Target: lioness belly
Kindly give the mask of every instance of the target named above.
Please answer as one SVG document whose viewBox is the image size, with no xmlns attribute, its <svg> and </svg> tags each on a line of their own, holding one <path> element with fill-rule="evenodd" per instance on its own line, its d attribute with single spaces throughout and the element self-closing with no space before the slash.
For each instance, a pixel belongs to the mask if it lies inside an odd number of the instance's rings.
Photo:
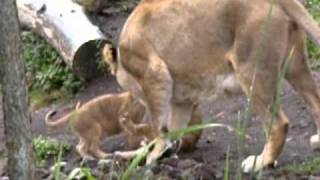
<svg viewBox="0 0 320 180">
<path fill-rule="evenodd" d="M 174 84 L 173 95 L 173 101 L 178 102 L 184 102 L 188 101 L 195 102 L 200 102 L 206 100 L 213 100 L 221 98 L 228 96 L 238 95 L 242 93 L 241 87 L 234 73 L 227 73 L 211 76 L 200 76 L 192 82 L 182 82 L 178 81 Z"/>
</svg>

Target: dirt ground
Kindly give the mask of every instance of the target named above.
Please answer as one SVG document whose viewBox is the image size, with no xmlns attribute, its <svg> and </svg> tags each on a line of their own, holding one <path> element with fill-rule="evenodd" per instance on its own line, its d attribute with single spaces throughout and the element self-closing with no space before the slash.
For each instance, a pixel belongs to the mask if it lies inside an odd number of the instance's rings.
<svg viewBox="0 0 320 180">
<path fill-rule="evenodd" d="M 204 131 L 195 151 L 188 153 L 178 153 L 178 159 L 172 157 L 161 160 L 156 166 L 152 167 L 152 173 L 156 175 L 161 174 L 168 179 L 181 179 L 185 178 L 196 179 L 223 179 L 226 159 L 229 150 L 231 178 L 236 180 L 238 163 L 246 156 L 259 153 L 264 142 L 264 137 L 260 119 L 251 118 L 247 123 L 247 132 L 251 139 L 243 141 L 243 151 L 239 161 L 237 136 L 233 133 L 229 132 L 224 129 L 208 129 Z M 311 175 L 307 174 L 299 174 L 285 171 L 282 167 L 295 163 L 300 163 L 305 160 L 320 156 L 320 152 L 316 152 L 312 151 L 309 143 L 310 136 L 315 133 L 315 126 L 310 111 L 303 102 L 287 84 L 281 96 L 283 106 L 290 120 L 290 127 L 285 146 L 283 152 L 278 160 L 278 164 L 276 168 L 270 168 L 263 172 L 262 179 L 320 179 L 320 168 L 319 173 Z M 35 136 L 44 135 L 60 139 L 68 140 L 74 146 L 77 141 L 76 135 L 64 132 L 64 130 L 52 132 L 47 130 L 44 123 L 44 117 L 47 112 L 53 108 L 59 109 L 59 112 L 68 112 L 74 105 L 78 101 L 84 102 L 96 96 L 106 93 L 113 93 L 121 91 L 114 78 L 109 76 L 104 76 L 93 81 L 73 99 L 65 103 L 51 105 L 32 112 L 32 129 Z M 239 116 L 243 117 L 246 104 L 246 98 L 242 96 L 211 102 L 204 102 L 200 108 L 203 114 L 205 122 L 211 121 L 236 126 L 238 122 Z M 116 43 L 122 26 L 134 4 L 123 4 L 116 7 L 109 8 L 107 13 L 92 17 L 93 22 L 99 25 L 104 33 L 105 33 Z M 126 141 L 124 137 L 120 135 L 104 140 L 103 147 L 106 151 L 113 151 L 125 148 Z M 63 158 L 72 163 L 78 163 L 80 159 L 73 149 Z M 4 142 L 2 118 L 0 124 L 0 142 Z M 320 73 L 314 71 L 314 78 L 320 87 Z M 249 179 L 249 176 L 243 175 L 243 179 Z M 215 118 L 218 114 L 219 118 Z"/>
<path fill-rule="evenodd" d="M 153 170 L 157 173 L 167 173 L 169 177 L 176 178 L 186 169 L 194 171 L 192 174 L 198 179 L 222 179 L 225 166 L 226 156 L 229 148 L 230 165 L 233 176 L 236 176 L 238 159 L 237 142 L 237 138 L 234 134 L 223 129 L 206 129 L 197 145 L 197 149 L 193 152 L 189 153 L 178 153 L 179 159 L 171 158 L 165 159 Z M 269 169 L 263 173 L 263 177 L 270 179 L 277 179 L 280 177 L 283 179 L 308 179 L 309 174 L 298 174 L 284 171 L 280 168 L 293 163 L 300 163 L 305 160 L 320 156 L 320 152 L 313 152 L 309 144 L 309 138 L 315 131 L 315 127 L 309 110 L 291 88 L 287 86 L 281 96 L 284 108 L 290 120 L 290 127 L 285 146 L 282 154 L 278 161 L 277 168 L 273 168 Z M 110 77 L 101 77 L 93 82 L 70 102 L 42 108 L 32 113 L 33 120 L 32 124 L 34 135 L 45 135 L 61 139 L 66 139 L 74 145 L 77 140 L 73 134 L 66 134 L 64 130 L 51 132 L 46 129 L 44 122 L 44 116 L 51 108 L 57 108 L 61 111 L 69 111 L 79 99 L 81 103 L 103 93 L 111 93 L 118 92 L 120 88 L 114 79 Z M 213 120 L 216 115 L 221 115 L 213 122 L 224 123 L 236 127 L 239 113 L 244 114 L 246 99 L 243 97 L 236 97 L 215 102 L 206 102 L 201 105 L 201 110 L 204 116 L 204 121 Z M 248 121 L 247 133 L 252 139 L 244 141 L 243 155 L 240 160 L 249 155 L 258 153 L 261 149 L 264 142 L 264 137 L 260 121 L 253 118 Z M 125 147 L 126 142 L 124 136 L 117 136 L 105 140 L 103 144 L 104 149 L 108 151 L 120 150 Z M 76 162 L 80 161 L 74 150 L 67 156 L 68 161 Z M 320 73 L 314 73 L 314 77 L 317 81 L 320 86 Z M 320 176 L 320 168 L 319 173 L 312 176 Z"/>
</svg>

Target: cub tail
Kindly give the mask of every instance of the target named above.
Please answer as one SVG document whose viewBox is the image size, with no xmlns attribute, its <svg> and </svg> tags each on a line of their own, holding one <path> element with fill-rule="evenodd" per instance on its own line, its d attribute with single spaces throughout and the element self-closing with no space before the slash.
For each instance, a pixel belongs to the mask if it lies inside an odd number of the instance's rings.
<svg viewBox="0 0 320 180">
<path fill-rule="evenodd" d="M 81 105 L 80 102 L 78 102 L 75 107 L 75 110 L 73 112 L 69 113 L 66 115 L 56 120 L 54 120 L 53 121 L 52 116 L 56 114 L 58 112 L 55 110 L 50 111 L 46 114 L 45 118 L 45 122 L 47 126 L 47 127 L 56 129 L 57 128 L 65 127 L 68 123 L 71 123 L 68 121 L 72 121 L 77 116 L 77 112 Z"/>
</svg>

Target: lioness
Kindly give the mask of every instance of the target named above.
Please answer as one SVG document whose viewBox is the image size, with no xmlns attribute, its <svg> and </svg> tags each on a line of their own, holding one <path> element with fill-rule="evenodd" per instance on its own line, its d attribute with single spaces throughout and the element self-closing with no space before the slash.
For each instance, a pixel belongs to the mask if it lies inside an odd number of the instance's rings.
<svg viewBox="0 0 320 180">
<path fill-rule="evenodd" d="M 50 117 L 56 112 L 55 110 L 48 112 L 45 118 L 46 125 L 50 128 L 58 128 L 67 126 L 69 124 L 78 135 L 80 139 L 76 148 L 79 154 L 84 158 L 90 158 L 95 157 L 101 159 L 111 157 L 111 154 L 103 152 L 100 148 L 101 140 L 105 137 L 121 133 L 123 130 L 121 119 L 121 114 L 126 114 L 134 124 L 139 123 L 143 120 L 145 113 L 145 108 L 141 103 L 134 101 L 130 93 L 126 92 L 125 93 L 105 95 L 100 96 L 86 103 L 72 112 L 64 116 L 57 120 L 53 121 Z M 142 134 L 138 134 L 140 130 L 130 126 L 129 130 L 136 133 L 134 136 L 128 136 L 129 147 L 136 148 L 138 143 L 142 140 Z M 130 109 L 124 109 L 125 105 L 128 108 L 127 104 L 130 104 Z"/>
<path fill-rule="evenodd" d="M 320 146 L 320 97 L 307 65 L 307 58 L 304 41 L 304 30 L 311 39 L 320 46 L 320 30 L 317 24 L 304 7 L 296 0 L 152 0 L 142 0 L 127 20 L 121 32 L 118 49 L 117 62 L 110 59 L 116 69 L 117 80 L 122 87 L 141 99 L 146 106 L 152 117 L 153 129 L 161 136 L 167 128 L 170 131 L 185 127 L 189 121 L 193 104 L 200 102 L 204 99 L 221 97 L 225 94 L 236 94 L 243 91 L 251 100 L 251 106 L 254 113 L 264 117 L 266 126 L 270 125 L 272 114 L 270 108 L 276 97 L 277 81 L 287 58 L 292 59 L 287 68 L 285 78 L 303 98 L 312 110 L 318 130 L 317 134 L 311 137 L 312 146 Z M 288 129 L 288 119 L 281 106 L 276 111 L 276 119 L 272 124 L 271 130 L 267 134 L 267 141 L 260 155 L 249 157 L 243 161 L 242 166 L 244 172 L 257 171 L 273 163 L 278 157 L 282 150 Z M 158 157 L 155 149 L 147 159 L 147 164 Z M 163 137 L 157 148 L 164 148 Z"/>
<path fill-rule="evenodd" d="M 58 128 L 67 126 L 69 124 L 78 135 L 80 140 L 76 148 L 79 154 L 84 158 L 90 158 L 94 157 L 100 159 L 110 158 L 113 155 L 104 152 L 100 148 L 101 140 L 105 137 L 117 134 L 124 132 L 128 136 L 129 149 L 138 148 L 142 140 L 148 141 L 152 140 L 152 129 L 149 124 L 147 124 L 145 108 L 144 106 L 132 97 L 130 93 L 125 92 L 118 94 L 102 95 L 86 103 L 80 107 L 77 105 L 76 110 L 54 121 L 51 118 L 56 111 L 55 110 L 48 112 L 45 118 L 46 125 L 50 128 Z M 181 146 L 182 150 L 189 151 L 195 148 L 197 139 L 199 139 L 201 132 L 193 135 L 187 136 L 183 139 Z M 195 110 L 194 110 L 190 124 L 195 124 L 200 123 L 201 117 L 199 113 Z"/>
</svg>

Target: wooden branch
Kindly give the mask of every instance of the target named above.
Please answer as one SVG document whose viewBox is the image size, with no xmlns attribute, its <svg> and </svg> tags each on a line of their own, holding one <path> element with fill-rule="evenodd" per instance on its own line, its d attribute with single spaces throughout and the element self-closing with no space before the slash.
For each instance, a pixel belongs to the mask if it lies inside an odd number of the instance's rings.
<svg viewBox="0 0 320 180">
<path fill-rule="evenodd" d="M 31 29 L 46 39 L 59 53 L 63 58 L 66 64 L 70 66 L 76 75 L 86 80 L 90 80 L 98 74 L 97 65 L 97 56 L 101 47 L 105 41 L 105 37 L 98 27 L 92 24 L 87 17 L 81 6 L 69 0 L 17 0 L 18 13 L 21 24 Z"/>
</svg>

